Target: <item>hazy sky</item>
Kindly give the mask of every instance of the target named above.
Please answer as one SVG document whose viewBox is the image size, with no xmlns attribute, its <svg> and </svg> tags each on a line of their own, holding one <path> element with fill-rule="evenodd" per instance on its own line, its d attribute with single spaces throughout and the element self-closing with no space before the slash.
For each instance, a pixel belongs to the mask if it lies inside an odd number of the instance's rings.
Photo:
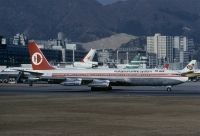
<svg viewBox="0 0 200 136">
<path fill-rule="evenodd" d="M 126 1 L 124 0 L 96 0 L 102 3 L 103 4 L 110 4 L 114 2 L 121 1 Z"/>
</svg>

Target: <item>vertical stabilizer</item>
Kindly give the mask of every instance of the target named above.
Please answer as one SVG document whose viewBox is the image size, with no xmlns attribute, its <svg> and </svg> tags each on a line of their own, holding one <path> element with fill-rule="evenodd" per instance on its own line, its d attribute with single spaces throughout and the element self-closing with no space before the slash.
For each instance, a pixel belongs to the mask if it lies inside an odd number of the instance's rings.
<svg viewBox="0 0 200 136">
<path fill-rule="evenodd" d="M 86 62 L 91 62 L 93 59 L 96 52 L 96 50 L 94 49 L 90 49 L 90 50 L 87 55 L 83 58 L 83 62 L 88 63 Z"/>
<path fill-rule="evenodd" d="M 55 69 L 54 67 L 50 65 L 45 57 L 41 51 L 38 47 L 36 43 L 34 41 L 30 41 L 28 44 L 28 49 L 32 65 L 33 70 L 50 70 Z"/>
<path fill-rule="evenodd" d="M 192 60 L 182 71 L 182 73 L 194 72 L 196 64 L 196 60 Z"/>
<path fill-rule="evenodd" d="M 169 64 L 164 64 L 163 67 L 164 70 L 168 70 L 169 68 Z"/>
</svg>

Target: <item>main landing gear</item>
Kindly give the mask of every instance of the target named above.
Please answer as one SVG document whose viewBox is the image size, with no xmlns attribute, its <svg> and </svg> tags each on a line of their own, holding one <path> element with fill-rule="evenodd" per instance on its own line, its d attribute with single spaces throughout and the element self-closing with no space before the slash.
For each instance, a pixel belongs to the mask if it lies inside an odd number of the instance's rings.
<svg viewBox="0 0 200 136">
<path fill-rule="evenodd" d="M 171 92 L 172 90 L 172 86 L 167 86 L 166 88 L 167 92 Z"/>
</svg>

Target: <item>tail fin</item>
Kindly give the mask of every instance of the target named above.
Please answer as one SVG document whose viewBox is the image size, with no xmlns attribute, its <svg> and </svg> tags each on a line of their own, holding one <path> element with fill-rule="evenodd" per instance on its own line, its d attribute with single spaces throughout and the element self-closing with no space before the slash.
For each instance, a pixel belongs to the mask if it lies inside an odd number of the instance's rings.
<svg viewBox="0 0 200 136">
<path fill-rule="evenodd" d="M 163 67 L 164 70 L 168 70 L 169 68 L 169 64 L 164 64 Z"/>
<path fill-rule="evenodd" d="M 87 62 L 92 61 L 96 52 L 96 50 L 94 49 L 90 49 L 90 50 L 86 56 L 84 57 L 82 61 L 86 63 Z"/>
<path fill-rule="evenodd" d="M 33 70 L 50 70 L 55 69 L 54 67 L 50 65 L 45 57 L 41 51 L 38 47 L 36 43 L 34 41 L 30 41 L 28 44 L 28 49 L 31 60 Z"/>
<path fill-rule="evenodd" d="M 182 73 L 184 73 L 193 72 L 195 69 L 196 64 L 196 60 L 192 60 L 182 71 Z"/>
</svg>

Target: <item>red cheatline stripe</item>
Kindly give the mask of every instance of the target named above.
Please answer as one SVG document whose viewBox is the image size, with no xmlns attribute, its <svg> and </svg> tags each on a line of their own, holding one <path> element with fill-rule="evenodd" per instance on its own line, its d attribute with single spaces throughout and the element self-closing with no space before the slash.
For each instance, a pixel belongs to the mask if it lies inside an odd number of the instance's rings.
<svg viewBox="0 0 200 136">
<path fill-rule="evenodd" d="M 180 75 L 172 74 L 139 74 L 133 73 L 135 74 L 131 73 L 133 74 L 122 73 L 124 74 L 120 73 L 86 73 L 88 74 L 82 73 L 61 73 L 57 74 L 53 74 L 53 77 L 60 77 L 69 76 L 80 77 L 78 76 L 87 77 L 94 76 L 99 77 L 106 76 L 110 77 L 114 76 L 127 77 L 180 77 Z"/>
</svg>

